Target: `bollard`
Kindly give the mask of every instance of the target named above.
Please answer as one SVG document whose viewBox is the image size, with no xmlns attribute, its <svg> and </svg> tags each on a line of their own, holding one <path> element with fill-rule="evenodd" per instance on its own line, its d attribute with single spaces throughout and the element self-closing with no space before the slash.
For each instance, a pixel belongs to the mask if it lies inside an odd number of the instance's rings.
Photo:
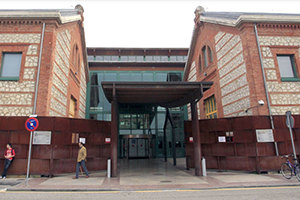
<svg viewBox="0 0 300 200">
<path fill-rule="evenodd" d="M 109 158 L 107 161 L 107 177 L 110 178 L 111 178 L 111 161 Z"/>
<path fill-rule="evenodd" d="M 204 157 L 202 159 L 202 175 L 204 176 L 208 175 L 206 173 L 206 161 Z"/>
</svg>

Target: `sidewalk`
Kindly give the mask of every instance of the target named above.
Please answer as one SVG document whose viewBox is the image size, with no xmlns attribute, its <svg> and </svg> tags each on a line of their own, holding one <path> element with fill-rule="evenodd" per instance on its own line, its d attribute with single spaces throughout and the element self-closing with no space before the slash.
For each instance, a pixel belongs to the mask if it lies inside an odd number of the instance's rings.
<svg viewBox="0 0 300 200">
<path fill-rule="evenodd" d="M 215 170 L 209 170 L 206 177 L 197 177 L 193 176 L 195 170 L 186 170 L 181 166 L 179 160 L 179 166 L 175 167 L 170 163 L 166 163 L 161 160 L 133 160 L 121 161 L 120 174 L 118 178 L 106 178 L 106 171 L 96 172 L 90 172 L 90 178 L 85 179 L 83 175 L 77 179 L 72 179 L 75 174 L 64 174 L 51 178 L 31 178 L 27 187 L 25 185 L 25 179 L 22 179 L 23 182 L 17 185 L 7 188 L 8 191 L 118 191 L 127 190 L 131 191 L 140 190 L 179 190 L 202 189 L 212 189 L 227 188 L 264 187 L 287 186 L 300 186 L 300 182 L 294 177 L 289 180 L 285 179 L 281 174 L 276 173 L 262 174 L 258 174 L 246 172 L 231 171 L 223 172 L 219 172 Z M 0 185 L 8 181 L 13 182 L 14 178 L 9 178 L 5 180 L 0 180 Z M 20 182 L 20 178 L 15 180 Z"/>
</svg>

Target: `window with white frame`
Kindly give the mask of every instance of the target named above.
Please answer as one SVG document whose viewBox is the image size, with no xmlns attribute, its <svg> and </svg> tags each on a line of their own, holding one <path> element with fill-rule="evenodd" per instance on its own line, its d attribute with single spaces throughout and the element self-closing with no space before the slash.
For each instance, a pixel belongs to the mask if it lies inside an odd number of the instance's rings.
<svg viewBox="0 0 300 200">
<path fill-rule="evenodd" d="M 21 66 L 22 54 L 21 52 L 16 53 L 14 52 L 3 52 L 2 58 L 1 73 L 1 78 L 19 78 L 20 70 Z"/>
</svg>

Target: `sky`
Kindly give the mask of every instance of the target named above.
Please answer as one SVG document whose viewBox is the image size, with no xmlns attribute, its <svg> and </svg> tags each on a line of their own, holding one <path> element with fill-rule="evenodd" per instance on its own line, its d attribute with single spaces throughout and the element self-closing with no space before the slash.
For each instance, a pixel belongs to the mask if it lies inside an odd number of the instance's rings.
<svg viewBox="0 0 300 200">
<path fill-rule="evenodd" d="M 54 0 L 50 1 L 42 0 L 31 1 L 25 0 L 0 0 L 0 9 L 74 9 L 77 4 L 81 4 L 84 9 L 84 23 L 87 47 L 134 47 L 151 48 L 155 47 L 176 48 L 189 48 L 194 24 L 194 12 L 197 6 L 205 7 L 205 11 L 216 12 L 224 11 L 225 12 L 256 12 L 279 13 L 300 13 L 300 0 L 283 0 L 279 1 L 273 0 L 254 0 L 250 1 L 244 0 L 227 1 L 223 0 L 184 0 L 124 0 L 73 0 Z"/>
</svg>

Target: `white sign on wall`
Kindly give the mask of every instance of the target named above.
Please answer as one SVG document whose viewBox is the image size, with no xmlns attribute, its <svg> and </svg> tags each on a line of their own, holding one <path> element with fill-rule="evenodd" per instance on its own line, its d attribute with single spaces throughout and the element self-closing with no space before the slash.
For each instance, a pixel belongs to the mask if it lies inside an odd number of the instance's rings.
<svg viewBox="0 0 300 200">
<path fill-rule="evenodd" d="M 79 138 L 79 142 L 80 142 L 84 144 L 86 143 L 86 138 Z"/>
<path fill-rule="evenodd" d="M 274 142 L 273 130 L 271 129 L 258 129 L 256 130 L 257 142 Z"/>
<path fill-rule="evenodd" d="M 51 133 L 53 132 L 49 131 L 34 131 L 33 134 L 33 144 L 40 145 L 50 145 L 51 143 Z"/>
<path fill-rule="evenodd" d="M 224 136 L 219 136 L 218 138 L 218 142 L 226 142 L 226 137 Z"/>
</svg>

